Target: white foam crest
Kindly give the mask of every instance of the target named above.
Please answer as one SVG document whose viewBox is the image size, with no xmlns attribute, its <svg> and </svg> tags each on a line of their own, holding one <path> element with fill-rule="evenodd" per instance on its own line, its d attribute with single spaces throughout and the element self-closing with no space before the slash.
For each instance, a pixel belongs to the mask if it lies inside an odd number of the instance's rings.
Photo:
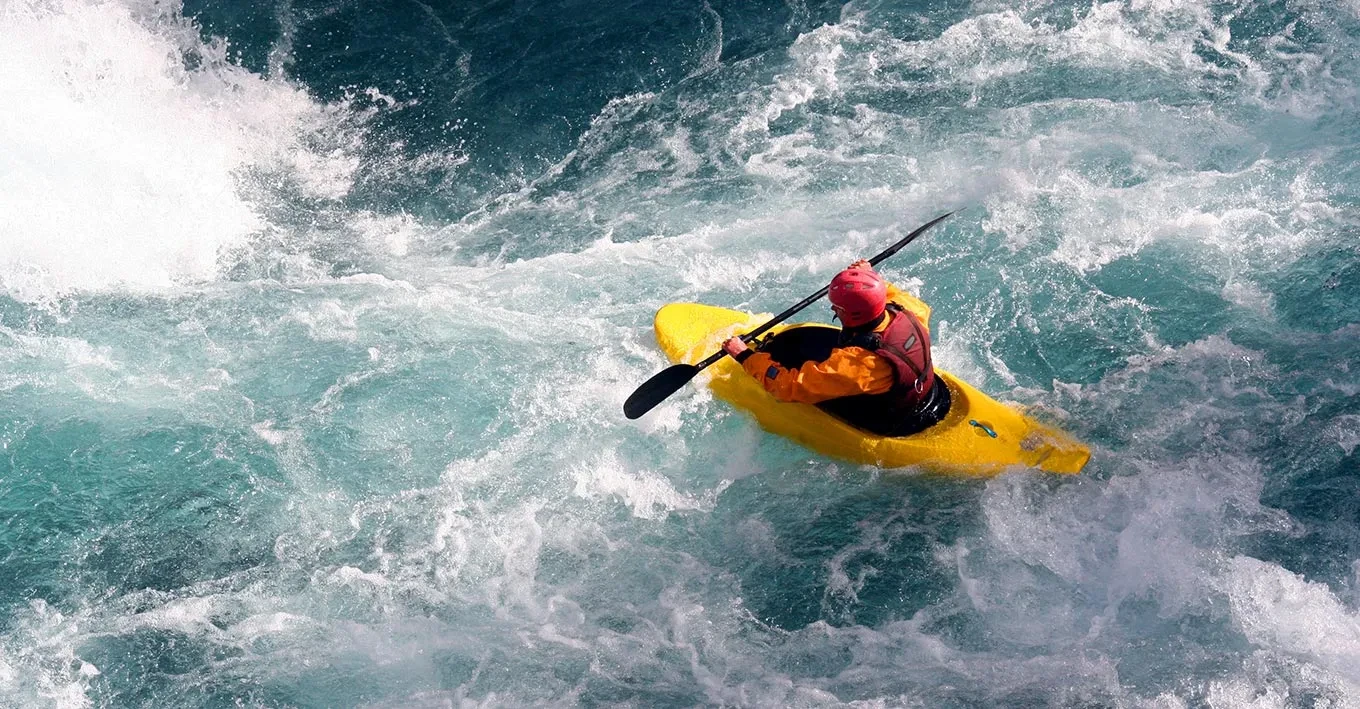
<svg viewBox="0 0 1360 709">
<path fill-rule="evenodd" d="M 690 131 L 682 126 L 679 126 L 662 138 L 662 143 L 671 157 L 674 164 L 671 174 L 674 178 L 683 178 L 688 177 L 696 172 L 702 164 L 702 158 L 696 151 L 693 145 Z"/>
<path fill-rule="evenodd" d="M 494 217 L 510 212 L 531 202 L 542 186 L 547 185 L 567 171 L 574 164 L 596 157 L 609 149 L 611 136 L 616 127 L 629 121 L 646 109 L 656 100 L 656 93 L 641 92 L 611 99 L 591 121 L 591 125 L 580 136 L 574 149 L 538 176 L 515 191 L 502 194 L 439 232 L 436 236 L 457 238 L 484 226 Z M 627 179 L 630 175 L 619 174 L 616 179 Z M 575 200 L 563 195 L 557 195 L 557 199 Z"/>
<path fill-rule="evenodd" d="M 84 709 L 95 705 L 89 694 L 93 679 L 101 674 L 98 668 L 76 655 L 83 633 L 81 619 L 66 616 L 40 599 L 30 600 L 26 608 L 18 609 L 11 617 L 12 623 L 0 639 L 0 703 L 9 706 L 39 706 L 57 709 Z"/>
<path fill-rule="evenodd" d="M 581 251 L 560 252 L 490 267 L 432 267 L 404 274 L 414 283 L 424 307 L 437 307 L 492 322 L 532 321 L 533 326 L 553 330 L 572 329 L 575 336 L 586 332 L 604 342 L 604 321 L 646 318 L 664 303 L 689 299 L 715 302 L 714 291 L 729 293 L 726 305 L 762 310 L 786 303 L 783 299 L 767 302 L 769 290 L 797 284 L 797 298 L 806 295 L 805 288 L 823 285 L 835 272 L 857 258 L 899 239 L 912 224 L 894 210 L 888 224 L 845 230 L 839 214 L 817 215 L 788 210 L 699 227 L 679 235 L 620 243 L 601 238 Z M 854 211 L 900 197 L 888 190 L 849 196 L 835 210 Z M 656 364 L 665 361 L 656 355 L 649 328 L 637 353 L 653 353 Z M 792 247 L 790 237 L 809 232 L 807 246 Z M 761 295 L 761 302 L 731 302 L 750 295 Z M 505 334 L 518 338 L 524 327 L 512 327 Z M 494 302 L 484 295 L 490 289 L 498 293 Z M 811 308 L 805 315 L 817 320 L 818 311 Z M 820 320 L 830 317 L 823 309 Z"/>
<path fill-rule="evenodd" d="M 1027 22 L 1016 11 L 1006 10 L 967 18 L 949 27 L 936 38 L 927 41 L 907 43 L 892 40 L 884 42 L 878 56 L 879 64 L 890 66 L 900 63 L 922 66 L 962 68 L 962 77 L 967 81 L 977 83 L 1025 71 L 1030 63 L 1021 56 L 1010 58 L 992 57 L 994 53 L 1019 52 L 1034 45 L 1052 41 L 1053 29 Z"/>
<path fill-rule="evenodd" d="M 481 530 L 484 542 L 488 542 L 501 561 L 500 574 L 491 578 L 485 587 L 491 606 L 501 615 L 516 607 L 535 615 L 541 615 L 541 601 L 536 592 L 536 576 L 543 544 L 543 528 L 537 517 L 541 502 L 528 502 L 519 506 L 517 511 L 502 517 L 500 527 Z"/>
<path fill-rule="evenodd" d="M 760 294 L 773 284 L 794 279 L 807 280 L 808 274 L 820 274 L 814 281 L 825 282 L 837 271 L 856 259 L 900 239 L 905 224 L 898 222 L 885 227 L 840 228 L 832 230 L 822 223 L 822 219 L 835 220 L 834 216 L 819 215 L 800 210 L 738 220 L 722 226 L 707 226 L 697 233 L 711 246 L 697 253 L 688 249 L 675 255 L 684 262 L 680 270 L 687 292 L 698 295 L 727 288 Z M 789 234 L 819 233 L 817 240 L 800 248 L 790 245 Z M 875 193 L 862 195 L 863 201 L 872 201 L 876 198 L 897 199 L 895 195 Z M 676 239 L 682 248 L 693 234 Z M 770 308 L 753 302 L 750 307 Z"/>
<path fill-rule="evenodd" d="M 1309 581 L 1275 564 L 1244 556 L 1231 559 L 1221 581 L 1229 602 L 1234 621 L 1253 644 L 1272 651 L 1283 653 L 1320 666 L 1336 674 L 1348 684 L 1352 699 L 1360 702 L 1360 612 L 1346 606 L 1326 584 Z"/>
<path fill-rule="evenodd" d="M 280 468 L 296 491 L 296 497 L 286 506 L 294 521 L 294 529 L 276 537 L 273 550 L 276 560 L 281 562 L 313 556 L 334 547 L 350 531 L 345 524 L 353 504 L 345 490 L 320 472 L 308 440 L 299 423 L 280 425 L 271 419 L 250 423 L 250 430 L 274 449 Z"/>
<path fill-rule="evenodd" d="M 1122 2 L 1109 2 L 1092 5 L 1090 11 L 1069 30 L 1063 32 L 1060 53 L 1097 66 L 1116 66 L 1139 63 L 1155 67 L 1164 71 L 1189 70 L 1196 75 L 1218 73 L 1217 68 L 1204 61 L 1193 52 L 1202 35 L 1219 29 L 1208 9 L 1195 3 L 1162 0 L 1150 2 L 1134 2 L 1131 7 Z M 1129 9 L 1138 14 L 1130 18 Z"/>
<path fill-rule="evenodd" d="M 328 639 L 334 630 L 319 620 L 292 613 L 261 608 L 260 612 L 246 617 L 231 625 L 227 637 L 239 643 L 246 642 L 260 645 L 262 639 L 270 638 L 276 644 L 296 644 L 303 636 L 310 634 Z"/>
<path fill-rule="evenodd" d="M 988 483 L 984 506 L 990 537 L 987 543 L 1004 552 L 1006 559 L 1045 569 L 1071 585 L 1102 587 L 1108 599 L 1104 610 L 1076 609 L 1061 633 L 1073 640 L 1087 634 L 1097 638 L 1126 598 L 1155 597 L 1166 615 L 1204 609 L 1213 602 L 1224 546 L 1242 536 L 1264 531 L 1287 532 L 1293 529 L 1287 516 L 1260 504 L 1265 479 L 1258 463 L 1247 457 L 1220 454 L 1193 458 L 1182 463 L 1136 463 L 1137 475 L 1117 477 L 1103 483 L 1087 482 L 1049 491 L 1040 481 L 1027 477 L 1004 477 Z M 985 567 L 970 564 L 970 574 L 988 589 L 993 604 L 1005 607 L 1031 593 L 1054 593 L 1014 570 L 1010 562 L 988 554 Z M 1011 617 L 999 612 L 996 617 L 1016 640 L 1037 636 L 1046 644 L 1057 629 L 1053 624 L 1036 625 L 1027 616 Z"/>
<path fill-rule="evenodd" d="M 853 579 L 847 566 L 862 556 L 870 558 L 888 558 L 889 544 L 903 532 L 901 528 L 895 528 L 890 524 L 898 518 L 893 516 L 881 522 L 861 522 L 860 527 L 860 540 L 843 547 L 824 563 L 828 572 L 826 586 L 821 603 L 824 618 L 828 616 L 841 621 L 853 621 L 853 613 L 850 609 L 859 603 L 859 594 L 868 579 L 878 575 L 878 569 L 868 564 L 854 564 Z"/>
<path fill-rule="evenodd" d="M 1212 709 L 1291 709 L 1300 706 L 1299 697 L 1309 697 L 1312 706 L 1351 709 L 1360 705 L 1360 697 L 1344 678 L 1306 662 L 1301 662 L 1272 653 L 1261 651 L 1248 658 L 1240 672 L 1233 676 L 1208 682 L 1202 704 Z M 1171 706 L 1175 709 L 1201 704 L 1185 702 Z"/>
<path fill-rule="evenodd" d="M 1235 280 L 1229 280 L 1224 286 L 1221 292 L 1224 299 L 1263 318 L 1273 318 L 1275 311 L 1275 300 L 1273 295 L 1262 287 L 1250 282 Z"/>
<path fill-rule="evenodd" d="M 1132 393 L 1146 385 L 1146 374 L 1172 366 L 1188 367 L 1193 370 L 1207 367 L 1224 366 L 1230 370 L 1230 376 L 1212 381 L 1206 375 L 1199 373 L 1192 375 L 1189 382 L 1202 386 L 1216 386 L 1218 393 L 1229 396 L 1253 388 L 1252 377 L 1270 374 L 1270 370 L 1263 369 L 1266 359 L 1262 352 L 1237 345 L 1223 335 L 1212 335 L 1177 348 L 1162 347 L 1153 352 L 1128 356 L 1125 368 L 1110 373 L 1095 387 L 1101 392 Z M 1167 425 L 1185 423 L 1177 419 Z M 1240 366 L 1240 371 L 1232 372 L 1234 366 Z M 1206 408 L 1213 403 L 1205 403 Z"/>
<path fill-rule="evenodd" d="M 74 291 L 120 287 L 147 291 L 214 278 L 222 252 L 242 244 L 265 225 L 257 207 L 242 196 L 240 184 L 250 169 L 285 169 L 316 196 L 332 197 L 345 193 L 356 163 L 341 152 L 318 154 L 303 146 L 302 138 L 333 121 L 326 109 L 283 80 L 266 80 L 228 63 L 224 44 L 201 44 L 192 25 L 178 16 L 179 7 L 79 0 L 17 0 L 0 7 L 0 93 L 14 98 L 0 119 L 0 249 L 0 285 L 18 298 L 39 302 Z M 199 68 L 186 69 L 185 54 L 199 58 Z"/>
<path fill-rule="evenodd" d="M 216 594 L 178 596 L 147 590 L 131 594 L 120 600 L 126 604 L 137 604 L 150 607 L 145 610 L 114 618 L 113 623 L 120 631 L 129 633 L 144 629 L 152 629 L 177 633 L 190 637 L 226 638 L 229 633 L 213 622 L 225 615 L 234 615 L 241 605 L 235 601 Z"/>
<path fill-rule="evenodd" d="M 521 618 L 534 623 L 551 623 L 561 602 L 553 602 L 551 590 L 536 580 L 544 547 L 577 555 L 576 545 L 597 546 L 590 522 L 556 517 L 552 501 L 569 499 L 572 490 L 562 481 L 524 479 L 525 457 L 536 458 L 533 433 L 521 433 L 507 445 L 478 457 L 455 461 L 448 466 L 437 489 L 430 491 L 438 506 L 429 511 L 434 517 L 429 539 L 384 562 L 389 580 L 424 588 L 430 578 L 436 585 L 420 592 L 435 597 L 447 596 L 491 608 L 499 619 Z M 526 486 L 543 494 L 521 495 Z M 412 504 L 408 501 L 394 500 L 391 504 Z M 489 485 L 493 492 L 489 495 L 484 491 Z"/>
<path fill-rule="evenodd" d="M 1192 2 L 1097 2 L 1076 13 L 1075 22 L 1065 28 L 1046 21 L 1036 10 L 1043 2 L 1021 9 L 980 5 L 981 12 L 961 20 L 931 39 L 907 43 L 875 32 L 877 48 L 874 69 L 891 69 L 903 64 L 942 73 L 950 79 L 971 86 L 975 101 L 987 82 L 997 78 L 1018 75 L 1046 64 L 1066 64 L 1077 67 L 1125 70 L 1142 66 L 1168 75 L 1187 76 L 1192 80 L 1229 72 L 1199 57 L 1195 51 L 1208 35 L 1226 53 L 1227 23 L 1213 16 L 1208 7 Z"/>
<path fill-rule="evenodd" d="M 432 228 L 407 214 L 384 215 L 362 212 L 348 219 L 348 224 L 367 242 L 382 251 L 396 257 L 407 256 L 412 242 L 429 233 Z"/>
<path fill-rule="evenodd" d="M 1327 429 L 1338 445 L 1342 449 L 1346 456 L 1352 455 L 1360 442 L 1360 415 L 1345 414 L 1336 417 L 1328 424 Z"/>
<path fill-rule="evenodd" d="M 362 305 L 354 305 L 335 299 L 327 299 L 310 307 L 294 311 L 287 317 L 307 327 L 311 339 L 319 341 L 332 340 L 352 342 L 356 340 L 358 335 L 358 318 L 366 308 Z"/>
<path fill-rule="evenodd" d="M 419 595 L 442 603 L 477 604 L 491 610 L 495 617 L 546 641 L 579 649 L 583 647 L 581 636 L 594 632 L 584 626 L 580 607 L 556 588 L 538 578 L 545 550 L 583 558 L 611 545 L 589 521 L 559 518 L 541 499 L 527 501 L 507 499 L 464 504 L 457 490 L 467 485 L 465 481 L 447 485 L 458 504 L 441 512 L 432 543 L 388 561 L 382 587 L 395 586 L 404 596 Z M 534 643 L 522 637 L 530 648 Z"/>
<path fill-rule="evenodd" d="M 112 598 L 89 610 L 82 640 L 151 632 L 194 639 L 221 648 L 240 650 L 212 663 L 214 670 L 262 664 L 266 671 L 284 673 L 306 666 L 318 657 L 351 649 L 338 646 L 349 640 L 347 627 L 334 625 L 326 602 L 335 602 L 334 589 L 370 581 L 375 574 L 354 574 L 352 568 L 342 567 L 314 573 L 305 596 L 294 595 L 296 579 L 276 572 L 262 573 L 258 569 L 203 582 L 170 592 L 143 589 Z"/>
<path fill-rule="evenodd" d="M 791 71 L 776 77 L 774 86 L 762 92 L 735 127 L 736 134 L 752 132 L 768 133 L 771 124 L 786 112 L 804 104 L 818 96 L 834 95 L 841 90 L 836 67 L 845 54 L 843 42 L 859 35 L 854 28 L 843 25 L 825 25 L 797 38 L 788 52 L 795 65 Z"/>
<path fill-rule="evenodd" d="M 1335 109 L 1354 109 L 1357 95 L 1354 72 L 1355 52 L 1353 35 L 1332 25 L 1334 9 L 1329 6 L 1308 8 L 1313 29 L 1332 34 L 1331 41 L 1306 45 L 1295 37 L 1295 22 L 1278 34 L 1258 41 L 1265 54 L 1257 63 L 1245 58 L 1257 86 L 1255 100 L 1270 110 L 1311 120 L 1316 119 Z"/>
<path fill-rule="evenodd" d="M 906 42 L 878 35 L 878 49 L 872 67 L 877 70 L 891 69 L 901 65 L 923 68 L 945 69 L 962 82 L 978 86 L 996 78 L 1023 73 L 1032 67 L 1032 55 L 1065 53 L 1072 57 L 1084 57 L 1093 63 L 1102 61 L 1102 55 L 1125 56 L 1136 61 L 1157 55 L 1144 43 L 1131 42 L 1127 34 L 1117 31 L 1122 26 L 1113 20 L 1118 17 L 1119 8 L 1109 9 L 1114 3 L 1092 5 L 1092 12 L 1066 32 L 1045 23 L 1026 19 L 1020 12 L 1010 9 L 970 16 L 947 28 L 936 37 L 924 41 Z"/>
<path fill-rule="evenodd" d="M 56 335 L 32 335 L 0 325 L 0 364 L 4 365 L 0 375 L 0 391 L 10 390 L 27 384 L 43 391 L 78 393 L 77 397 L 104 402 L 113 401 L 124 364 L 114 359 L 109 347 L 95 346 L 79 338 Z"/>
<path fill-rule="evenodd" d="M 960 329 L 948 321 L 932 317 L 930 328 L 933 361 L 942 369 L 969 382 L 979 386 L 991 375 L 999 376 L 1008 386 L 1015 386 L 1018 381 L 1002 359 L 993 352 L 990 345 L 983 346 L 983 354 L 986 360 L 985 366 L 974 358 L 972 348 L 975 339 L 973 329 L 966 326 Z M 907 288 L 912 292 L 920 292 L 916 289 Z"/>
<path fill-rule="evenodd" d="M 606 451 L 594 459 L 574 466 L 571 472 L 576 482 L 574 494 L 587 499 L 618 497 L 632 510 L 634 516 L 646 519 L 662 519 L 672 511 L 710 509 L 724 485 L 711 492 L 706 501 L 678 491 L 666 480 L 654 472 L 643 470 L 628 471 L 615 451 Z"/>
<path fill-rule="evenodd" d="M 809 159 L 823 155 L 823 151 L 814 144 L 815 137 L 811 132 L 800 131 L 791 134 L 770 138 L 768 149 L 753 154 L 746 160 L 746 169 L 749 174 L 785 182 L 787 184 L 796 185 L 805 181 L 812 176 L 800 164 Z"/>
<path fill-rule="evenodd" d="M 1209 3 L 1178 0 L 1143 0 L 1132 2 L 1098 2 L 1070 11 L 1056 3 L 976 3 L 974 14 L 947 28 L 936 37 L 920 41 L 902 41 L 878 31 L 869 31 L 874 47 L 866 62 L 868 84 L 898 86 L 909 83 L 896 79 L 895 70 L 902 67 L 927 71 L 941 83 L 957 83 L 969 88 L 975 102 L 987 91 L 989 82 L 1053 65 L 1120 72 L 1149 71 L 1168 80 L 1218 87 L 1226 79 L 1237 81 L 1239 98 L 1283 114 L 1313 119 L 1339 107 L 1353 106 L 1357 91 L 1351 66 L 1353 41 L 1332 18 L 1335 10 L 1302 4 L 1297 8 L 1315 30 L 1335 37 L 1335 41 L 1309 44 L 1299 40 L 1293 23 L 1271 37 L 1255 38 L 1242 49 L 1233 50 L 1232 22 L 1240 12 L 1226 11 Z M 1069 26 L 1047 19 L 1056 12 L 1075 19 Z M 1204 56 L 1206 48 L 1227 60 L 1218 62 Z M 850 16 L 849 24 L 862 24 L 862 16 Z"/>
<path fill-rule="evenodd" d="M 112 359 L 110 348 L 105 346 L 95 347 L 83 339 L 53 335 L 31 335 L 0 325 L 0 337 L 7 338 L 17 347 L 0 349 L 0 360 L 12 365 L 22 360 L 34 359 L 51 361 L 67 369 L 87 367 L 108 370 L 118 369 L 119 365 Z"/>
<path fill-rule="evenodd" d="M 1279 268 L 1307 252 L 1306 246 L 1329 233 L 1338 218 L 1311 165 L 1258 159 L 1233 172 L 1188 169 L 1183 163 L 1197 162 L 1207 139 L 1233 146 L 1251 140 L 1241 129 L 1211 112 L 1092 100 L 1026 106 L 1002 111 L 1003 136 L 985 138 L 999 154 L 1000 180 L 986 199 L 988 214 L 983 228 L 1006 234 L 1013 249 L 1022 247 L 1045 229 L 1056 229 L 1062 236 L 1050 258 L 1081 272 L 1093 272 L 1118 259 L 1130 256 L 1159 241 L 1180 241 L 1215 264 L 1235 289 L 1252 289 L 1244 279 L 1254 269 Z M 1104 162 L 1110 154 L 1119 155 L 1127 176 L 1094 169 L 1086 161 Z M 1157 124 L 1157 137 L 1148 142 L 1131 140 L 1138 124 Z M 1055 127 L 1041 126 L 1073 111 L 1084 127 L 1074 128 L 1070 117 Z M 1208 125 L 1216 126 L 1213 136 L 1203 133 Z"/>
</svg>

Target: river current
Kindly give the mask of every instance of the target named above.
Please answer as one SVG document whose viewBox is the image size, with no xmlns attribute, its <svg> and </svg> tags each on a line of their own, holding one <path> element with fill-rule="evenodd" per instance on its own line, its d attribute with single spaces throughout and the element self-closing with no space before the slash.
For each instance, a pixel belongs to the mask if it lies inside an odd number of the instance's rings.
<svg viewBox="0 0 1360 709">
<path fill-rule="evenodd" d="M 1356 0 L 682 1 L 0 0 L 0 670 L 0 706 L 25 707 L 853 706 L 868 707 L 1360 707 L 1360 3 Z M 651 315 L 673 300 L 776 313 L 824 285 L 834 272 L 950 209 L 959 213 L 883 265 L 884 275 L 932 304 L 936 364 L 1090 443 L 1094 457 L 1075 478 L 1022 470 L 979 481 L 844 465 L 770 434 L 694 385 L 635 422 L 621 416 L 625 396 L 667 364 L 652 338 Z M 803 314 L 829 322 L 825 303 Z"/>
</svg>

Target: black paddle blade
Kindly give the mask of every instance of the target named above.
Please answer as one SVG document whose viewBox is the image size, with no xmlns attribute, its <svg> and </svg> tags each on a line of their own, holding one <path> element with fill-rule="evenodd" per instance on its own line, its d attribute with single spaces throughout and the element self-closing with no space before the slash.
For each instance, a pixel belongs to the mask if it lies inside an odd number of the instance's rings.
<svg viewBox="0 0 1360 709">
<path fill-rule="evenodd" d="M 637 388 L 624 403 L 624 414 L 629 419 L 635 419 L 645 414 L 659 403 L 684 386 L 702 370 L 693 364 L 676 364 L 658 373 Z"/>
</svg>

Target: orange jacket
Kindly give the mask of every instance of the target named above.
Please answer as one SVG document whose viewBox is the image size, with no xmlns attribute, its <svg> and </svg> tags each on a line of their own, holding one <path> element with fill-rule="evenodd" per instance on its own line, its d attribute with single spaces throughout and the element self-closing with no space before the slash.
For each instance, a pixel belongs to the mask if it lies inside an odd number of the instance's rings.
<svg viewBox="0 0 1360 709">
<path fill-rule="evenodd" d="M 741 363 L 746 372 L 758 379 L 769 392 L 781 401 L 814 404 L 831 399 L 862 394 L 879 394 L 888 392 L 893 384 L 893 367 L 888 361 L 869 350 L 854 346 L 834 348 L 827 360 L 807 362 L 794 371 L 776 364 L 768 354 L 757 351 Z M 887 298 L 917 317 L 923 327 L 929 328 L 930 307 L 922 301 L 888 283 Z M 881 332 L 888 326 L 888 317 L 874 331 Z"/>
</svg>

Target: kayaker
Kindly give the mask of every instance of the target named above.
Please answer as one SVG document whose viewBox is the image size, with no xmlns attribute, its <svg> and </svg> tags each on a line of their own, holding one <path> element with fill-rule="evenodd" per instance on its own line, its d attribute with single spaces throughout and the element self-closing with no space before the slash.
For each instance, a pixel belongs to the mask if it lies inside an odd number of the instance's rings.
<svg viewBox="0 0 1360 709">
<path fill-rule="evenodd" d="M 858 260 L 833 278 L 828 291 L 833 311 L 843 326 L 836 346 L 825 360 L 806 362 L 796 369 L 785 368 L 766 352 L 750 348 L 737 336 L 724 342 L 723 349 L 780 401 L 814 404 L 864 430 L 884 436 L 904 436 L 924 430 L 943 419 L 950 406 L 950 394 L 942 379 L 935 377 L 930 353 L 929 308 L 883 279 L 866 260 Z"/>
</svg>

